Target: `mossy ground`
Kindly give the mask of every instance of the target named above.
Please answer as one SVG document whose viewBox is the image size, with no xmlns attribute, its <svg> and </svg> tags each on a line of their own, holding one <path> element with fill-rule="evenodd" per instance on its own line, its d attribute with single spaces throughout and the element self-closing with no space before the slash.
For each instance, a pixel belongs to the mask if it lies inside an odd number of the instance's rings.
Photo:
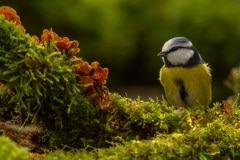
<svg viewBox="0 0 240 160">
<path fill-rule="evenodd" d="M 85 148 L 81 149 L 73 149 L 66 151 L 60 149 L 46 152 L 42 159 L 127 159 L 219 159 L 240 159 L 240 129 L 240 108 L 237 106 L 219 103 L 214 104 L 213 107 L 206 110 L 201 106 L 195 106 L 191 108 L 178 108 L 169 106 L 163 101 L 150 99 L 150 101 L 132 100 L 114 93 L 111 95 L 112 105 L 107 109 L 111 109 L 111 113 L 107 114 L 109 120 L 103 125 L 110 130 L 108 134 L 112 136 L 112 141 L 107 141 L 112 146 L 100 148 L 91 146 L 92 142 L 88 144 L 89 139 L 85 141 Z M 83 144 L 83 140 L 79 139 L 78 142 Z M 97 129 L 95 134 L 98 134 Z"/>
</svg>

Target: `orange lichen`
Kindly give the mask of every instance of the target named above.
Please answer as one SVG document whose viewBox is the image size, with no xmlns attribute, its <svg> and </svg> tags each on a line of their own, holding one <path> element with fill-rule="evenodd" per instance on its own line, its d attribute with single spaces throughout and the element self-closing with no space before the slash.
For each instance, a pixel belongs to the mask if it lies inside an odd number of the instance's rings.
<svg viewBox="0 0 240 160">
<path fill-rule="evenodd" d="M 60 38 L 60 36 L 57 40 L 56 45 L 62 53 L 63 50 L 67 50 L 71 47 L 71 43 L 68 37 L 66 37 Z"/>
<path fill-rule="evenodd" d="M 108 75 L 108 68 L 101 68 L 99 62 L 94 62 L 91 64 L 93 72 L 92 77 L 94 79 L 99 81 L 97 82 L 101 85 L 102 85 L 106 84 L 106 80 Z"/>
<path fill-rule="evenodd" d="M 54 32 L 47 30 L 49 29 L 44 29 L 42 34 L 41 37 L 41 41 L 39 42 L 44 43 L 45 42 L 49 43 L 51 39 L 52 40 L 56 40 L 57 41 L 59 37 L 57 36 L 59 35 Z"/>
<path fill-rule="evenodd" d="M 108 76 L 108 68 L 102 68 L 99 63 L 99 62 L 96 61 L 89 65 L 88 62 L 84 61 L 80 58 L 76 58 L 76 59 L 73 63 L 74 65 L 78 65 L 74 70 L 74 72 L 78 74 L 81 77 L 80 80 L 81 81 L 85 79 L 89 79 L 90 78 L 95 81 L 98 85 L 102 86 L 106 84 L 106 80 Z M 86 78 L 87 77 L 89 78 Z M 89 80 L 88 81 L 89 83 Z"/>
<path fill-rule="evenodd" d="M 71 41 L 70 40 L 68 37 L 59 37 L 58 34 L 50 30 L 46 29 L 44 29 L 42 35 L 41 34 L 41 39 L 40 44 L 45 44 L 43 43 L 47 44 L 51 42 L 54 42 L 56 45 L 59 51 L 62 52 L 73 54 L 75 54 L 79 52 L 80 50 L 78 41 L 75 40 Z M 38 42 L 37 40 L 36 42 Z"/>
<path fill-rule="evenodd" d="M 94 83 L 93 79 L 89 76 L 80 76 L 79 79 L 79 81 L 81 85 L 82 86 L 86 88 L 90 87 L 88 86 L 93 86 L 94 84 Z"/>
<path fill-rule="evenodd" d="M 108 76 L 108 68 L 102 68 L 99 63 L 100 62 L 94 61 L 90 66 L 89 63 L 85 61 L 80 58 L 75 57 L 73 64 L 75 66 L 74 71 L 78 76 L 79 77 L 78 80 L 82 87 L 86 88 L 86 94 L 91 97 L 93 101 L 95 104 L 99 104 L 100 108 L 101 108 L 101 104 L 107 102 L 108 100 L 108 91 L 106 86 L 103 86 L 106 84 L 106 80 Z"/>
<path fill-rule="evenodd" d="M 21 23 L 20 18 L 17 14 L 17 13 L 13 8 L 6 6 L 1 6 L 0 9 L 0 14 L 3 14 L 7 20 L 16 22 L 17 25 L 20 25 Z"/>
<path fill-rule="evenodd" d="M 75 54 L 79 52 L 80 52 L 79 43 L 78 41 L 74 40 L 72 42 L 71 40 L 71 45 L 69 51 L 70 52 L 73 54 Z"/>
<path fill-rule="evenodd" d="M 7 6 L 1 6 L 0 9 L 0 14 L 4 15 L 7 20 L 15 22 L 17 26 L 18 25 L 21 26 L 23 32 L 25 32 L 25 30 L 23 26 L 21 25 L 21 21 L 19 16 L 18 16 L 16 11 L 12 8 Z"/>
</svg>

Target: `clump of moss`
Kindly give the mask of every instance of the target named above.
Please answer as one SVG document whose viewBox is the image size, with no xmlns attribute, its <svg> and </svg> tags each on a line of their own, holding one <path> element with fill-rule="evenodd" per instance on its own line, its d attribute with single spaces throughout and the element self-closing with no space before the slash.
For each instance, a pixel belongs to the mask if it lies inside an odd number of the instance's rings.
<svg viewBox="0 0 240 160">
<path fill-rule="evenodd" d="M 166 112 L 158 113 L 159 118 L 147 110 L 143 111 L 139 111 L 134 109 L 130 112 L 120 111 L 124 114 L 116 114 L 112 117 L 121 117 L 119 120 L 123 125 L 118 125 L 119 129 L 117 134 L 119 137 L 126 137 L 120 143 L 112 143 L 114 146 L 107 148 L 96 148 L 91 151 L 83 150 L 74 150 L 70 152 L 57 151 L 49 154 L 45 157 L 46 159 L 57 158 L 77 157 L 80 159 L 221 159 L 239 159 L 240 157 L 239 147 L 240 135 L 240 123 L 239 125 L 240 110 L 237 106 L 233 106 L 226 108 L 220 103 L 216 103 L 214 106 L 206 111 L 199 109 L 186 108 L 175 111 L 174 107 L 164 105 L 154 106 L 161 110 L 165 108 L 170 109 Z M 113 97 L 114 101 L 118 101 L 121 107 L 133 108 L 147 104 L 146 106 L 156 105 L 156 101 L 150 100 L 149 102 L 139 101 L 131 101 L 131 100 L 114 94 Z M 143 115 L 148 114 L 150 122 L 141 116 L 135 116 L 139 114 Z M 162 129 L 162 123 L 171 128 L 171 130 Z M 136 138 L 142 136 L 142 134 L 150 135 L 145 139 Z M 156 129 L 155 134 L 150 136 L 152 130 L 150 129 Z M 120 116 L 128 114 L 128 118 L 124 118 Z M 127 140 L 126 136 L 128 136 L 131 135 L 130 140 Z M 133 139 L 132 135 L 138 136 Z M 194 106 L 197 108 L 201 108 L 201 106 Z M 181 112 L 177 113 L 177 117 L 175 112 Z M 149 124 L 151 127 L 147 128 Z"/>
<path fill-rule="evenodd" d="M 29 154 L 28 149 L 17 144 L 12 141 L 8 138 L 4 136 L 0 136 L 0 155 L 1 159 L 19 160 L 25 160 L 29 158 Z"/>
<path fill-rule="evenodd" d="M 1 98 L 0 96 L 1 107 L 6 110 L 4 117 L 17 120 L 12 115 L 16 116 L 24 127 L 24 124 L 33 123 L 41 127 L 44 131 L 45 135 L 50 137 L 50 143 L 51 147 L 61 147 L 65 145 L 72 147 L 83 147 L 83 143 L 81 143 L 81 138 L 91 137 L 94 140 L 97 134 L 91 131 L 102 127 L 100 121 L 90 121 L 96 118 L 102 103 L 107 100 L 108 95 L 105 86 L 108 70 L 101 67 L 99 63 L 95 62 L 91 65 L 74 55 L 80 51 L 77 41 L 70 41 L 68 37 L 60 37 L 52 31 L 44 30 L 40 40 L 37 36 L 31 36 L 22 29 L 21 23 L 16 23 L 15 18 L 8 19 L 9 13 L 17 14 L 8 7 L 0 7 L 0 23 L 0 90 Z M 90 130 L 88 133 L 86 137 L 86 130 Z"/>
<path fill-rule="evenodd" d="M 157 99 L 155 100 L 150 98 L 149 101 L 142 101 L 140 98 L 135 100 L 129 99 L 131 98 L 122 97 L 117 94 L 111 94 L 110 97 L 111 101 L 111 105 L 107 109 L 109 113 L 109 118 L 107 122 L 107 126 L 111 131 L 118 136 L 122 135 L 123 139 L 147 139 L 153 137 L 157 132 L 165 133 L 180 132 L 184 130 L 189 129 L 191 126 L 190 122 L 188 122 L 189 116 L 190 113 L 182 108 L 177 108 L 173 106 L 169 107 L 166 102 L 162 101 L 162 103 Z M 199 110 L 203 113 L 204 111 Z"/>
</svg>

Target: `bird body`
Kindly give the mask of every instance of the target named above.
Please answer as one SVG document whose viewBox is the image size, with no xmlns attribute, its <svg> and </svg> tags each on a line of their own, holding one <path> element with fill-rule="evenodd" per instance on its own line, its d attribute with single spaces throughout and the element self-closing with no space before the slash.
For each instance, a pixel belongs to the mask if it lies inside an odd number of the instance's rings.
<svg viewBox="0 0 240 160">
<path fill-rule="evenodd" d="M 189 106 L 193 105 L 197 103 L 207 106 L 209 105 L 211 97 L 211 81 L 209 69 L 207 65 L 208 64 L 200 64 L 193 67 L 183 68 L 185 67 L 175 67 L 171 68 L 164 66 L 161 68 L 160 73 L 160 80 L 164 88 L 166 97 L 168 101 L 171 105 L 178 106 Z"/>
<path fill-rule="evenodd" d="M 191 106 L 195 104 L 200 104 L 206 106 L 208 106 L 211 100 L 211 76 L 210 69 L 206 63 L 205 63 L 196 49 L 188 39 L 184 37 L 178 37 L 171 39 L 164 44 L 162 51 L 158 55 L 162 57 L 164 64 L 160 71 L 160 79 L 159 77 L 161 83 L 164 88 L 166 98 L 170 105 L 179 106 Z"/>
</svg>

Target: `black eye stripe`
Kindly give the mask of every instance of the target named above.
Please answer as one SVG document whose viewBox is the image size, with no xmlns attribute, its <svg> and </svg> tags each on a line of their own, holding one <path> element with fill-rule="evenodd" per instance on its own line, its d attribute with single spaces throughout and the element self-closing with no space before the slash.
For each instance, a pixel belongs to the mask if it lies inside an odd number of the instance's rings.
<svg viewBox="0 0 240 160">
<path fill-rule="evenodd" d="M 172 47 L 169 51 L 164 52 L 165 54 L 169 54 L 171 52 L 175 51 L 179 49 L 195 49 L 192 47 L 187 47 L 180 46 L 176 47 Z"/>
</svg>

